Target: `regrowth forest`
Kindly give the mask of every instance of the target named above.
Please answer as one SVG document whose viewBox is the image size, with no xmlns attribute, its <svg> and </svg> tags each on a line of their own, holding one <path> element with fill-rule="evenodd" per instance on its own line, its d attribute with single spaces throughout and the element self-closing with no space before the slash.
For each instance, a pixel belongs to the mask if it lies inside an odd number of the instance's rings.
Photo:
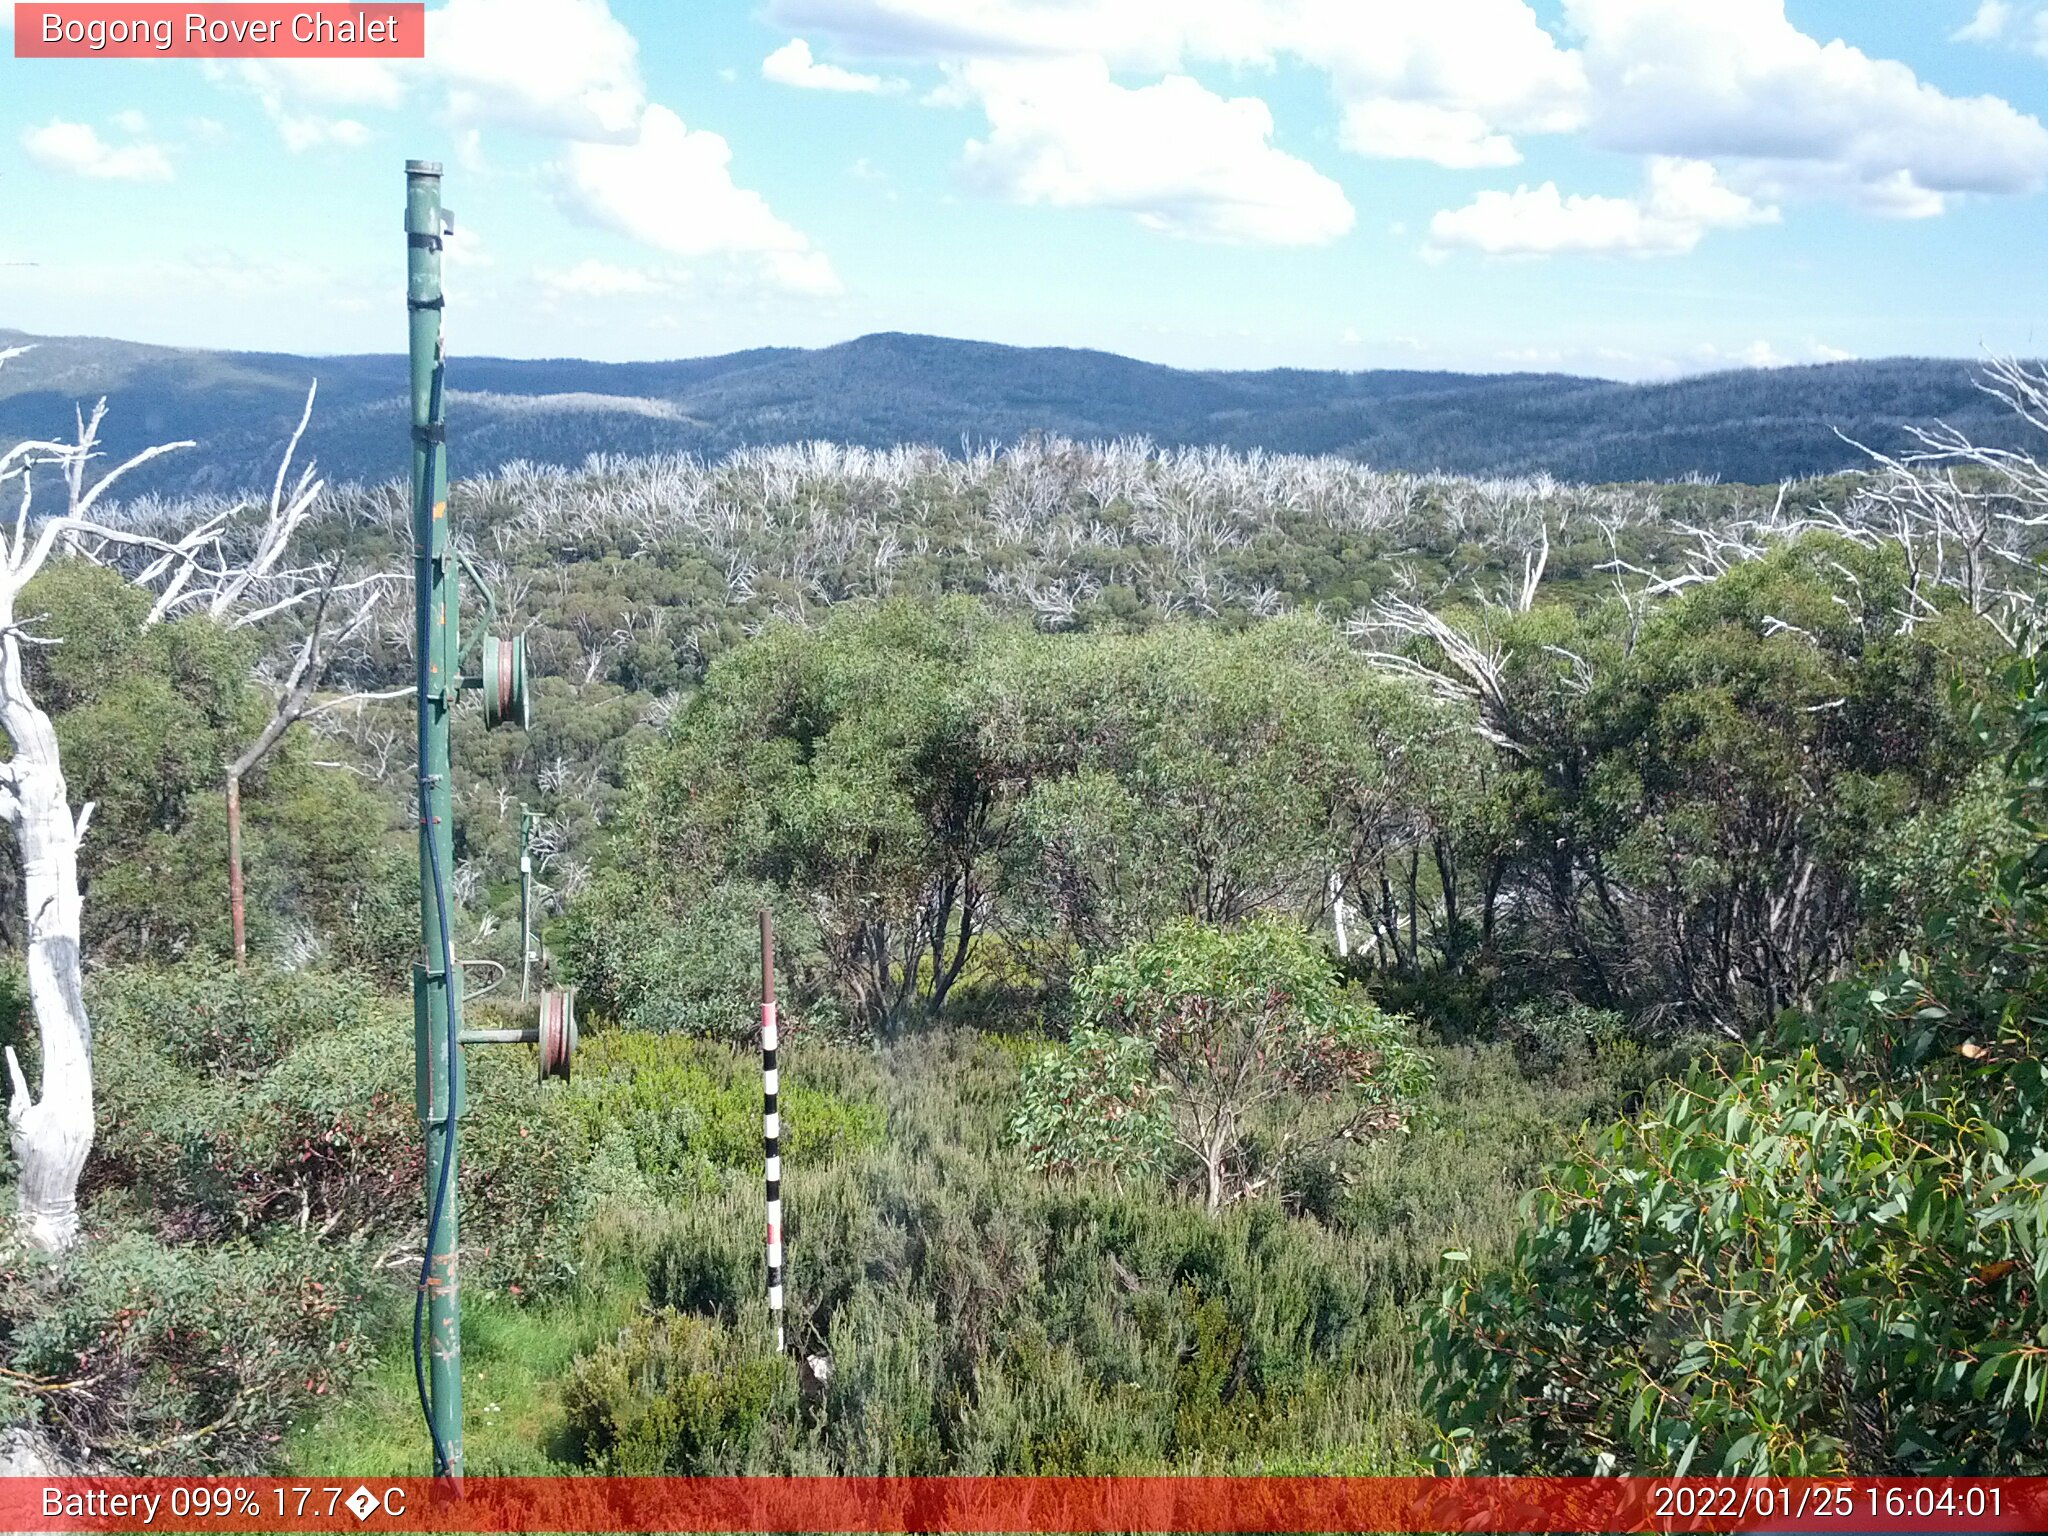
<svg viewBox="0 0 2048 1536">
<path fill-rule="evenodd" d="M 1603 486 L 1380 473 L 1344 460 L 1035 438 L 969 455 L 811 446 L 499 469 L 455 486 L 452 524 L 536 671 L 528 732 L 456 723 L 454 925 L 473 1025 L 519 1019 L 521 829 L 527 811 L 547 978 L 576 988 L 585 1036 L 568 1083 L 539 1083 L 526 1049 L 471 1049 L 461 1183 L 470 1472 L 2048 1472 L 2048 1079 L 2048 678 L 2036 654 L 2048 472 L 2032 453 L 1923 430 L 1912 451 L 1824 481 Z M 130 500 L 91 405 L 0 457 L 0 816 L 0 1022 L 9 1073 L 8 1234 L 0 1251 L 0 1410 L 46 1462 L 128 1471 L 425 1472 L 407 1331 L 426 1222 L 408 988 L 419 946 L 408 502 L 402 487 L 329 486 L 293 452 L 252 499 Z M 756 918 L 767 908 L 778 932 L 789 1347 L 778 1354 L 765 1296 Z M 2048 457 L 2048 378 L 2004 365 L 1983 380 L 2013 433 Z"/>
</svg>

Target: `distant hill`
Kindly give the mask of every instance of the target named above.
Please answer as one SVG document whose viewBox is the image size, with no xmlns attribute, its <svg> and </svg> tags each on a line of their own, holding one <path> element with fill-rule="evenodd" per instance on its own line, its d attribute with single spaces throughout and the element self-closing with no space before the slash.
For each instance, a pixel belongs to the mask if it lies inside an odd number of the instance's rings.
<svg viewBox="0 0 2048 1536">
<path fill-rule="evenodd" d="M 1947 420 L 1986 444 L 2021 445 L 2010 419 L 1974 387 L 1970 362 L 1900 359 L 1720 373 L 1643 386 L 1554 374 L 1475 375 L 1427 372 L 1185 371 L 1087 350 L 1010 347 L 916 335 L 876 334 L 820 350 L 766 349 L 670 362 L 632 363 L 456 357 L 450 361 L 452 463 L 459 476 L 519 458 L 574 465 L 590 453 L 719 452 L 743 445 L 823 438 L 878 447 L 912 441 L 954 450 L 1042 431 L 1084 438 L 1144 436 L 1160 442 L 1345 455 L 1382 468 L 1486 474 L 1547 471 L 1562 478 L 1600 482 L 1705 476 L 1759 484 L 1856 465 L 1860 457 L 1836 432 L 1884 449 L 1904 446 L 1901 424 Z M 165 348 L 96 338 L 40 338 L 0 329 L 0 346 L 33 341 L 36 349 L 0 370 L 0 438 L 66 435 L 75 403 L 108 395 L 107 447 L 116 455 L 164 439 L 195 438 L 200 446 L 166 461 L 137 489 L 234 492 L 267 483 L 312 377 L 320 380 L 320 402 L 307 444 L 331 479 L 383 480 L 404 472 L 406 363 L 400 355 L 310 357 Z"/>
</svg>

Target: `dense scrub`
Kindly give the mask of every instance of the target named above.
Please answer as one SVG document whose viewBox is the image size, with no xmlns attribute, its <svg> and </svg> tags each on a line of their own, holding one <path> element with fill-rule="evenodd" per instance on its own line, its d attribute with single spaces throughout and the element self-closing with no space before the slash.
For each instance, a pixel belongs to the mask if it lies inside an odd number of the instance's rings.
<svg viewBox="0 0 2048 1536">
<path fill-rule="evenodd" d="M 2041 1060 L 2042 954 L 2048 950 L 2048 683 L 2031 660 L 2012 667 L 2006 833 L 1987 870 L 1968 869 L 1933 902 L 1919 950 L 1838 986 L 1808 1015 L 1788 1014 L 1766 1049 L 1718 1071 L 1696 1071 L 1678 1092 L 1547 1178 L 1510 1261 L 1454 1280 L 1422 1350 L 1452 1463 L 1487 1471 L 1654 1471 L 2040 1474 L 2047 1466 L 2048 1362 L 2042 1285 L 2048 1266 L 2048 1079 Z"/>
<path fill-rule="evenodd" d="M 268 709 L 250 673 L 259 652 L 251 637 L 195 615 L 146 625 L 152 598 L 111 571 L 79 560 L 55 564 L 29 584 L 21 599 L 51 643 L 29 648 L 24 667 L 55 721 L 72 795 L 93 809 L 81 855 L 87 945 L 102 962 L 220 954 L 227 946 L 225 764 L 254 740 Z M 327 937 L 346 949 L 362 946 L 363 895 L 373 886 L 377 852 L 391 810 L 354 775 L 318 765 L 304 736 L 289 739 L 244 785 L 244 839 L 256 943 L 281 954 Z M 12 893 L 20 882 L 14 841 L 0 838 L 0 882 Z M 18 899 L 0 904 L 0 932 L 18 946 L 23 916 Z"/>
<path fill-rule="evenodd" d="M 370 1365 L 378 1341 L 399 1335 L 399 1277 L 415 1270 L 423 1218 L 422 1155 L 413 1098 L 410 1006 L 337 974 L 194 964 L 107 971 L 91 984 L 102 1127 L 85 1190 L 95 1236 L 77 1258 L 53 1260 L 7 1245 L 0 1259 L 0 1377 L 20 1413 L 32 1403 L 72 1447 L 135 1469 L 273 1467 L 285 1430 Z M 759 1080 L 725 1051 L 678 1037 L 614 1035 L 597 1042 L 570 1094 L 543 1092 L 527 1052 L 472 1053 L 462 1169 L 467 1293 L 550 1304 L 578 1288 L 590 1228 L 617 1207 L 716 1188 L 720 1169 L 759 1168 Z M 814 1081 L 790 1095 L 805 1156 L 875 1144 L 879 1115 Z"/>
<path fill-rule="evenodd" d="M 787 913 L 784 949 L 800 983 L 796 998 L 866 1027 L 896 1030 L 910 1017 L 941 1014 L 957 986 L 1001 988 L 1005 974 L 1038 989 L 1061 982 L 1077 954 L 1101 954 L 1178 913 L 1226 923 L 1272 907 L 1310 917 L 1327 906 L 1332 871 L 1398 835 L 1419 778 L 1470 742 L 1461 724 L 1359 666 L 1329 626 L 1303 616 L 1235 635 L 1175 625 L 1138 637 L 1047 637 L 961 601 L 931 609 L 901 602 L 840 612 L 816 632 L 781 626 L 716 668 L 659 747 L 640 757 L 614 845 L 619 876 L 570 926 L 567 962 L 597 998 L 651 1023 L 635 971 L 642 947 L 610 938 L 652 921 L 683 937 L 732 909 L 736 893 L 764 892 Z"/>
<path fill-rule="evenodd" d="M 1427 693 L 1415 681 L 1449 682 L 1437 639 L 1417 634 L 1376 673 L 1333 624 L 1303 613 L 1238 632 L 1175 622 L 1138 634 L 1046 635 L 965 602 L 842 607 L 816 627 L 781 626 L 717 664 L 658 744 L 636 758 L 608 876 L 569 928 L 569 968 L 605 1004 L 650 1023 L 649 926 L 685 943 L 749 893 L 787 913 L 799 1000 L 885 1031 L 945 1010 L 957 987 L 1058 998 L 1074 971 L 1178 916 L 1225 924 L 1268 911 L 1320 926 L 1345 902 L 1380 974 L 1407 983 L 1465 977 L 1509 1006 L 1530 993 L 1573 995 L 1669 1031 L 1696 1026 L 1749 1037 L 1841 968 L 1869 919 L 1859 861 L 1885 830 L 1939 807 L 1980 756 L 1951 681 L 1981 673 L 1998 637 L 1952 599 L 1915 618 L 1895 555 L 1816 533 L 1691 588 L 1648 615 L 1618 603 L 1503 612 L 1480 621 L 1499 673 L 1484 686 Z"/>
<path fill-rule="evenodd" d="M 582 984 L 586 1041 L 571 1084 L 538 1085 L 525 1051 L 473 1051 L 463 1186 L 468 1297 L 521 1396 L 497 1469 L 829 1471 L 1397 1470 L 1460 1457 L 1493 1467 L 1760 1465 L 1938 1466 L 2012 1451 L 2004 1400 L 2038 1402 L 2032 1311 L 2038 1259 L 1976 1196 L 2031 1187 L 2031 1100 L 1984 1087 L 2032 1038 L 1984 1024 L 2029 986 L 1998 953 L 2030 954 L 2031 898 L 2006 859 L 2035 835 L 2001 811 L 2014 724 L 1990 705 L 2029 577 L 2019 542 L 1932 561 L 1870 483 L 1592 488 L 1375 474 L 1344 462 L 1036 442 L 971 457 L 813 448 L 505 473 L 461 487 L 458 512 L 541 670 L 531 735 L 458 730 L 457 953 L 517 967 L 517 835 L 531 804 L 551 976 Z M 422 1463 L 401 1326 L 424 1224 L 405 982 L 417 941 L 404 704 L 333 710 L 247 785 L 255 965 L 223 963 L 218 765 L 262 714 L 243 641 L 194 621 L 144 627 L 118 579 L 60 563 L 40 600 L 93 642 L 36 654 L 76 784 L 103 801 L 86 851 L 100 1138 L 86 1177 L 90 1242 L 75 1261 L 0 1260 L 0 1371 L 9 1407 L 118 1466 L 253 1469 L 299 1453 L 366 1473 Z M 1760 1201 L 1759 1160 L 1854 1169 L 1842 1188 L 1880 1262 L 1862 1294 L 1889 1326 L 1903 1292 L 1883 1263 L 1946 1276 L 1908 1320 L 1972 1370 L 1941 1414 L 1894 1411 L 1924 1384 L 1913 1345 L 1820 1367 L 1785 1293 L 1754 1313 L 1728 1255 L 1785 1249 L 1843 1293 L 1815 1210 Z M 754 917 L 777 916 L 792 1335 L 799 1360 L 771 1354 L 763 1291 Z M 1728 1210 L 1631 1234 L 1663 1271 L 1588 1252 L 1585 1231 L 1631 1230 L 1646 1169 L 1668 1165 Z M 337 495 L 322 533 L 353 566 L 393 560 L 404 521 L 387 491 Z M 1910 1064 L 1876 1038 L 1934 999 L 1977 1030 Z M 1839 990 L 1925 925 L 1974 967 L 1965 982 L 1925 964 Z M 405 624 L 362 630 L 336 683 L 403 681 Z M 1568 1357 L 1591 1387 L 1530 1411 L 1536 1362 Z M 1728 1361 L 1768 1345 L 1796 1380 L 1776 1397 Z M 1902 1148 L 1901 1112 L 1972 1127 Z M 473 969 L 476 1016 L 517 1014 Z"/>
<path fill-rule="evenodd" d="M 1349 1166 L 1322 1222 L 1301 1221 L 1269 1202 L 1238 1203 L 1220 1217 L 1097 1172 L 1048 1181 L 1031 1170 L 1005 1123 L 1017 1086 L 1018 1051 L 997 1039 L 941 1031 L 893 1045 L 878 1062 L 888 1130 L 876 1148 L 791 1163 L 787 1184 L 793 1327 L 800 1352 L 830 1359 L 829 1378 L 813 1393 L 771 1352 L 754 1226 L 760 1192 L 742 1178 L 645 1226 L 647 1314 L 580 1362 L 563 1398 L 575 1445 L 596 1465 L 622 1472 L 1088 1472 L 1211 1469 L 1385 1472 L 1419 1466 L 1429 1444 L 1409 1361 L 1410 1307 L 1431 1292 L 1444 1248 L 1497 1254 L 1510 1239 L 1518 1190 L 1586 1117 L 1605 1118 L 1656 1075 L 1635 1052 L 1574 1056 L 1570 1072 L 1526 1075 L 1507 1049 L 1440 1048 L 1441 1081 L 1427 1113 L 1402 1143 L 1368 1147 Z M 802 1049 L 790 1053 L 792 1076 L 807 1071 Z"/>
<path fill-rule="evenodd" d="M 1410 1040 L 1406 1020 L 1384 1014 L 1359 987 L 1340 985 L 1319 945 L 1292 923 L 1262 916 L 1222 930 L 1182 918 L 1093 967 L 1075 985 L 1077 1020 L 1064 1047 L 1038 1054 L 1025 1074 L 1012 1128 L 1032 1164 L 1048 1172 L 1093 1172 L 1140 1179 L 1162 1167 L 1184 1173 L 1211 1213 L 1265 1192 L 1279 1193 L 1292 1210 L 1314 1209 L 1346 1177 L 1354 1150 L 1408 1131 L 1432 1075 L 1428 1059 Z"/>
</svg>

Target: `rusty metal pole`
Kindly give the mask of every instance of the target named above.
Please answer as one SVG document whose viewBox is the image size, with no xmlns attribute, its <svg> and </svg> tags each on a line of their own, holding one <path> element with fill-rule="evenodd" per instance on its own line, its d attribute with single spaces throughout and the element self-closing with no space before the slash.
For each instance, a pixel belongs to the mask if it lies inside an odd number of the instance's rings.
<svg viewBox="0 0 2048 1536">
<path fill-rule="evenodd" d="M 246 968 L 247 960 L 245 887 L 241 853 L 241 818 L 240 775 L 230 770 L 226 785 L 226 802 L 232 944 L 234 961 L 238 969 Z"/>
<path fill-rule="evenodd" d="M 766 1210 L 766 1248 L 768 1303 L 774 1328 L 776 1352 L 780 1355 L 785 1349 L 784 1322 L 783 1238 L 779 1109 L 778 1022 L 774 986 L 774 957 L 772 915 L 765 907 L 760 912 L 762 984 L 761 1034 L 764 1092 L 764 1142 Z"/>
<path fill-rule="evenodd" d="M 520 853 L 519 858 L 522 967 L 520 997 L 522 1004 L 529 999 L 532 972 L 538 957 L 534 944 L 532 912 L 533 872 L 532 848 L 532 827 L 540 814 L 522 806 L 520 825 Z"/>
</svg>

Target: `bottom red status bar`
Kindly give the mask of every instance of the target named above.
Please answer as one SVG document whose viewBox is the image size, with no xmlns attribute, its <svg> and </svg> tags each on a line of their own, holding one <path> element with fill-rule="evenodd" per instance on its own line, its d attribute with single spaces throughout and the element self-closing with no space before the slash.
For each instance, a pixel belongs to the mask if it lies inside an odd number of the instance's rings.
<svg viewBox="0 0 2048 1536">
<path fill-rule="evenodd" d="M 0 1531 L 252 1531 L 921 1533 L 926 1532 L 1665 1532 L 2003 1532 L 2048 1530 L 2048 1479 L 1779 1479 L 1190 1477 L 588 1478 L 470 1478 L 454 1484 L 426 1479 L 0 1479 Z"/>
</svg>

